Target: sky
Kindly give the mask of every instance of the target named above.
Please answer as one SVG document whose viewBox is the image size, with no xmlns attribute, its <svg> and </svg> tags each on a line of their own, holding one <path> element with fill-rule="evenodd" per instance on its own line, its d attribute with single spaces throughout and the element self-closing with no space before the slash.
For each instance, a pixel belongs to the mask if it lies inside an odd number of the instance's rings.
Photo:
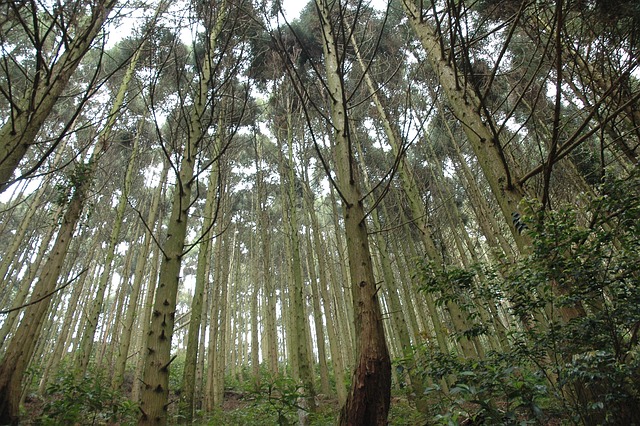
<svg viewBox="0 0 640 426">
<path fill-rule="evenodd" d="M 297 18 L 302 10 L 307 4 L 307 0 L 283 0 L 283 7 L 287 20 L 291 20 Z"/>
</svg>

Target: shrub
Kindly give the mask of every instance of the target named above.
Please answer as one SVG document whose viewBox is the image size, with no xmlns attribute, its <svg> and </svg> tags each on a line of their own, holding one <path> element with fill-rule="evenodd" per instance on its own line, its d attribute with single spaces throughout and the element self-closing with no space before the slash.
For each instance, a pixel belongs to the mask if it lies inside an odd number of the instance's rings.
<svg viewBox="0 0 640 426">
<path fill-rule="evenodd" d="M 43 407 L 43 412 L 37 420 L 38 424 L 47 425 L 74 424 L 78 423 L 95 425 L 116 423 L 123 425 L 136 423 L 138 410 L 136 404 L 128 400 L 119 392 L 111 389 L 110 382 L 102 374 L 88 375 L 78 381 L 71 372 L 61 371 L 53 383 L 49 385 L 46 391 L 46 401 Z"/>
<path fill-rule="evenodd" d="M 481 424 L 523 424 L 543 421 L 545 408 L 564 407 L 566 419 L 577 424 L 594 425 L 640 425 L 640 347 L 640 196 L 640 171 L 624 179 L 606 179 L 600 189 L 601 195 L 590 200 L 586 208 L 567 207 L 545 212 L 533 209 L 521 218 L 532 243 L 530 251 L 515 264 L 501 266 L 499 273 L 487 265 L 476 265 L 471 268 L 445 267 L 424 263 L 419 266 L 418 275 L 423 281 L 422 288 L 438 297 L 441 305 L 448 301 L 456 301 L 472 319 L 478 319 L 476 302 L 492 298 L 494 304 L 505 303 L 514 319 L 509 337 L 511 346 L 502 353 L 495 353 L 480 361 L 464 361 L 453 355 L 424 350 L 423 372 L 437 384 L 427 390 L 438 409 L 433 419 L 440 424 L 455 424 L 463 417 Z M 448 394 L 438 384 L 442 381 L 449 384 Z M 486 330 L 480 327 L 475 335 L 485 334 Z"/>
</svg>

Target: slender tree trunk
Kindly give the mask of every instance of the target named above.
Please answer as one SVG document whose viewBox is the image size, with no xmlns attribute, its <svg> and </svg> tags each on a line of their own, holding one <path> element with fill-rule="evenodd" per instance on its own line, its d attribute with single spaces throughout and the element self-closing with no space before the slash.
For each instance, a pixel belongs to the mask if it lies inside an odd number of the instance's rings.
<svg viewBox="0 0 640 426">
<path fill-rule="evenodd" d="M 0 193 L 6 190 L 12 181 L 12 177 L 20 162 L 36 139 L 37 134 L 52 110 L 82 59 L 89 50 L 94 40 L 108 16 L 117 2 L 116 0 L 100 0 L 92 9 L 86 26 L 78 31 L 72 42 L 55 63 L 49 65 L 49 78 L 32 78 L 33 85 L 21 100 L 14 100 L 11 117 L 0 129 Z M 39 12 L 34 10 L 34 14 Z"/>
<path fill-rule="evenodd" d="M 28 229 L 35 214 L 43 207 L 41 203 L 44 195 L 52 189 L 51 185 L 52 175 L 48 175 L 42 185 L 37 189 L 28 205 L 27 210 L 13 236 L 10 247 L 6 249 L 3 254 L 2 260 L 0 260 L 0 282 L 6 283 L 1 291 L 4 293 L 10 281 L 10 277 L 8 273 L 11 264 L 19 251 L 20 247 L 25 241 Z M 58 167 L 62 158 L 61 149 L 53 161 L 52 168 Z M 56 217 L 60 214 L 59 212 L 53 216 Z M 9 219 L 5 224 L 10 224 Z M 21 306 L 22 302 L 16 306 Z M 0 339 L 0 347 L 2 340 L 4 339 Z M 48 246 L 48 243 L 43 246 Z"/>
<path fill-rule="evenodd" d="M 386 425 L 390 402 L 391 372 L 391 364 L 385 337 L 369 245 L 365 212 L 357 169 L 354 159 L 348 126 L 348 110 L 342 79 L 341 68 L 338 58 L 338 45 L 335 41 L 333 27 L 331 23 L 329 7 L 326 1 L 320 0 L 315 2 L 320 16 L 323 39 L 327 85 L 331 106 L 331 120 L 334 130 L 337 185 L 343 202 L 343 214 L 351 279 L 356 338 L 356 368 L 353 374 L 351 391 L 341 411 L 340 418 L 340 425 Z"/>
<path fill-rule="evenodd" d="M 172 208 L 167 229 L 167 237 L 162 249 L 163 254 L 151 321 L 145 352 L 145 363 L 141 404 L 141 416 L 138 424 L 158 424 L 163 425 L 167 422 L 169 367 L 173 359 L 170 354 L 174 326 L 177 296 L 181 264 L 186 236 L 189 207 L 191 203 L 192 181 L 196 159 L 197 143 L 202 135 L 192 134 L 189 139 L 180 167 L 179 179 L 174 190 Z M 192 132 L 200 131 L 199 124 L 194 123 Z"/>
<path fill-rule="evenodd" d="M 147 229 L 144 235 L 144 240 L 141 246 L 136 246 L 134 250 L 138 253 L 134 274 L 134 278 L 129 299 L 129 305 L 126 312 L 122 328 L 116 361 L 115 363 L 112 384 L 113 390 L 118 389 L 122 386 L 126 364 L 131 343 L 133 327 L 136 316 L 139 312 L 138 307 L 139 296 L 143 286 L 143 280 L 145 277 L 145 269 L 150 251 L 152 239 L 151 234 Z M 145 222 L 150 225 L 156 223 L 158 213 L 159 203 L 163 193 L 169 166 L 168 162 L 164 162 L 164 165 L 157 190 L 152 197 L 151 205 Z"/>
<path fill-rule="evenodd" d="M 201 241 L 199 245 L 195 287 L 191 305 L 191 313 L 187 336 L 187 343 L 182 381 L 182 388 L 180 409 L 185 422 L 190 424 L 193 418 L 195 381 L 195 377 L 199 344 L 198 340 L 200 331 L 204 293 L 209 282 L 209 277 L 211 256 L 211 239 L 209 235 L 217 215 L 216 203 L 218 191 L 218 168 L 214 166 L 210 172 L 203 221 L 201 231 Z M 216 137 L 221 140 L 222 136 L 219 131 Z M 219 141 L 218 146 L 223 145 Z"/>
<path fill-rule="evenodd" d="M 314 399 L 315 391 L 312 366 L 309 361 L 309 341 L 307 331 L 308 321 L 304 289 L 301 255 L 301 242 L 299 233 L 297 199 L 295 191 L 295 184 L 296 178 L 294 170 L 293 145 L 294 139 L 292 117 L 290 111 L 291 107 L 287 97 L 287 125 L 286 147 L 288 151 L 288 157 L 282 156 L 280 166 L 282 182 L 286 184 L 283 188 L 283 195 L 285 199 L 283 203 L 283 216 L 287 232 L 289 250 L 287 258 L 291 260 L 289 265 L 291 269 L 290 302 L 291 323 L 290 344 L 293 364 L 296 368 L 293 375 L 295 379 L 299 381 L 304 390 L 305 398 L 304 403 L 311 412 L 315 409 Z M 284 150 L 285 146 L 280 149 Z"/>
<path fill-rule="evenodd" d="M 194 397 L 194 408 L 197 410 L 202 409 L 204 380 L 206 349 L 207 323 L 211 291 L 210 286 L 204 294 L 204 296 L 202 311 L 203 311 L 201 322 L 199 344 L 196 374 L 195 378 Z"/>
<path fill-rule="evenodd" d="M 254 389 L 260 389 L 260 360 L 259 325 L 258 327 L 259 320 L 258 316 L 259 312 L 258 306 L 258 302 L 260 295 L 259 281 L 256 276 L 257 272 L 255 267 L 252 267 L 254 276 L 252 281 L 251 292 L 250 317 L 251 325 L 251 363 L 252 379 L 254 383 Z M 257 257 L 252 249 L 252 256 Z M 255 244 L 254 239 L 252 235 L 252 244 Z M 252 259 L 252 265 L 257 261 Z"/>
<path fill-rule="evenodd" d="M 209 88 L 215 76 L 213 57 L 226 15 L 226 4 L 219 4 L 218 14 L 214 26 L 210 31 L 207 47 L 199 76 L 199 80 L 189 118 L 189 130 L 174 190 L 171 212 L 167 227 L 167 238 L 163 246 L 163 255 L 149 333 L 147 337 L 146 357 L 139 420 L 139 425 L 165 425 L 168 419 L 169 367 L 175 357 L 171 357 L 171 342 L 173 334 L 180 274 L 186 236 L 189 211 L 192 201 L 192 192 L 194 181 L 194 171 L 201 142 L 207 131 L 207 126 L 204 121 L 205 108 L 209 102 Z"/>
<path fill-rule="evenodd" d="M 219 273 L 218 279 L 216 282 L 220 287 L 219 312 L 219 329 L 217 335 L 217 348 L 212 355 L 215 364 L 209 368 L 213 368 L 213 377 L 211 391 L 212 407 L 217 408 L 222 407 L 224 392 L 224 383 L 226 366 L 229 359 L 227 344 L 229 336 L 231 333 L 231 324 L 230 317 L 232 313 L 229 306 L 229 295 L 230 265 L 234 262 L 236 253 L 236 235 L 233 229 L 230 236 L 227 232 L 220 238 L 217 241 L 219 247 L 217 260 Z"/>
<path fill-rule="evenodd" d="M 55 340 L 55 346 L 52 353 L 48 358 L 47 363 L 43 372 L 39 387 L 39 393 L 44 394 L 47 385 L 51 383 L 51 373 L 57 372 L 61 362 L 65 361 L 71 363 L 71 361 L 64 356 L 68 350 L 72 332 L 75 328 L 74 322 L 77 318 L 78 307 L 80 299 L 85 290 L 85 282 L 88 277 L 93 277 L 98 262 L 94 261 L 87 272 L 80 277 L 73 287 L 69 300 L 65 310 L 65 314 L 59 334 Z M 93 258 L 98 244 L 100 240 L 96 238 L 89 252 L 89 259 Z"/>
<path fill-rule="evenodd" d="M 310 233 L 312 232 L 307 226 L 306 233 L 306 241 L 307 253 L 305 257 L 311 285 L 314 323 L 318 352 L 319 368 L 321 387 L 321 392 L 325 395 L 329 395 L 330 391 L 327 362 L 324 326 L 323 325 L 323 313 L 320 306 L 320 299 L 318 287 L 318 279 L 316 271 L 315 259 L 321 255 L 313 252 Z M 310 354 L 314 354 L 311 350 Z"/>
<path fill-rule="evenodd" d="M 99 285 L 87 318 L 77 357 L 78 363 L 77 377 L 83 377 L 88 367 L 93 347 L 95 334 L 103 304 L 106 290 L 111 278 L 111 273 L 116 247 L 119 241 L 121 228 L 123 223 L 135 166 L 141 127 L 141 122 L 138 126 L 138 131 L 134 139 L 134 143 L 125 174 L 123 189 L 120 196 L 104 262 L 104 268 L 101 275 Z M 124 101 L 124 96 L 136 66 L 138 54 L 133 58 L 112 109 L 110 114 L 115 115 Z M 103 132 L 105 138 L 111 131 L 110 127 Z"/>
<path fill-rule="evenodd" d="M 341 342 L 338 336 L 340 330 L 337 324 L 336 307 L 329 294 L 328 288 L 327 267 L 325 255 L 327 251 L 322 242 L 320 234 L 321 233 L 313 201 L 311 198 L 312 194 L 308 182 L 306 182 L 306 187 L 307 211 L 309 215 L 311 224 L 311 231 L 313 239 L 313 245 L 318 262 L 319 292 L 321 298 L 327 325 L 327 331 L 329 339 L 329 345 L 333 367 L 336 386 L 336 391 L 339 403 L 343 405 L 347 399 L 347 390 L 345 384 L 345 370 L 343 357 L 340 350 Z"/>
<path fill-rule="evenodd" d="M 215 408 L 213 397 L 214 376 L 215 368 L 217 361 L 217 347 L 218 336 L 222 327 L 221 314 L 221 306 L 225 302 L 221 300 L 221 292 L 222 288 L 221 281 L 221 260 L 222 256 L 220 240 L 225 236 L 220 236 L 216 238 L 213 250 L 214 252 L 214 271 L 213 284 L 210 296 L 210 311 L 209 316 L 210 320 L 207 353 L 207 373 L 205 390 L 204 394 L 205 406 L 205 411 L 212 412 Z"/>
<path fill-rule="evenodd" d="M 45 259 L 50 242 L 55 234 L 55 227 L 52 227 L 51 230 L 44 235 L 37 254 L 34 261 L 27 267 L 27 274 L 21 281 L 19 285 L 19 289 L 11 305 L 11 309 L 17 308 L 23 305 L 27 299 L 31 286 L 40 270 L 40 266 Z M 15 323 L 22 310 L 13 310 L 6 317 L 0 330 L 0 347 L 4 348 L 5 339 L 14 327 Z M 61 205 L 53 214 L 53 217 L 58 218 L 62 214 L 63 208 Z"/>
<path fill-rule="evenodd" d="M 35 349 L 42 327 L 43 322 L 48 312 L 52 293 L 55 291 L 57 282 L 61 272 L 75 228 L 81 213 L 86 191 L 83 186 L 90 183 L 79 180 L 76 184 L 74 191 L 50 254 L 42 269 L 42 274 L 34 287 L 30 301 L 31 305 L 25 309 L 23 318 L 8 346 L 0 367 L 0 424 L 14 424 L 18 423 L 20 411 L 19 406 L 22 389 L 22 380 Z"/>
<path fill-rule="evenodd" d="M 270 224 L 268 212 L 266 185 L 265 182 L 265 172 L 263 162 L 263 150 L 262 141 L 257 141 L 255 147 L 256 181 L 258 204 L 258 226 L 260 234 L 261 260 L 261 275 L 266 302 L 263 310 L 266 346 L 266 360 L 270 373 L 274 376 L 278 374 L 278 342 L 276 320 L 276 295 L 275 288 L 270 271 L 271 267 L 270 232 Z"/>
<path fill-rule="evenodd" d="M 223 394 L 225 366 L 228 359 L 226 344 L 229 327 L 228 314 L 228 296 L 229 264 L 233 259 L 229 253 L 229 246 L 236 243 L 229 241 L 229 234 L 235 231 L 228 230 L 224 234 L 217 237 L 213 248 L 214 264 L 214 281 L 210 319 L 208 353 L 207 361 L 208 365 L 205 398 L 206 411 L 210 412 L 221 407 Z M 221 181 L 220 191 L 221 213 L 216 228 L 218 233 L 222 232 L 225 219 L 226 209 L 225 186 Z"/>
<path fill-rule="evenodd" d="M 147 277 L 145 294 L 141 304 L 141 319 L 139 322 L 139 332 L 136 346 L 137 350 L 137 358 L 133 381 L 133 387 L 131 395 L 131 399 L 138 403 L 140 402 L 142 387 L 142 377 L 144 373 L 144 368 L 146 360 L 146 343 L 151 325 L 152 312 L 154 300 L 158 279 L 158 272 L 161 259 L 161 249 L 156 243 L 150 257 L 149 270 Z M 164 220 L 163 210 L 160 208 L 157 221 L 155 223 L 155 231 L 150 231 L 158 234 L 161 232 Z M 166 179 L 160 182 L 160 200 L 165 200 L 166 184 Z M 168 163 L 164 165 L 168 169 Z"/>
<path fill-rule="evenodd" d="M 344 336 L 342 350 L 345 366 L 348 370 L 353 366 L 355 361 L 354 354 L 354 325 L 353 321 L 354 315 L 353 307 L 354 307 L 351 289 L 351 283 L 348 268 L 348 261 L 343 261 L 349 257 L 344 246 L 343 235 L 343 230 L 340 225 L 339 218 L 338 205 L 335 196 L 335 189 L 330 185 L 330 196 L 334 226 L 334 234 L 337 252 L 337 257 L 333 257 L 329 259 L 331 266 L 329 269 L 331 276 L 330 283 L 336 304 L 336 310 L 338 323 L 341 327 L 341 335 Z"/>
<path fill-rule="evenodd" d="M 518 205 L 526 193 L 514 173 L 513 167 L 509 166 L 499 140 L 492 130 L 489 122 L 491 118 L 481 116 L 482 104 L 476 93 L 472 90 L 467 90 L 469 86 L 462 81 L 463 77 L 456 72 L 442 50 L 438 35 L 434 28 L 424 19 L 422 10 L 412 2 L 408 0 L 403 0 L 403 5 L 410 24 L 417 35 L 425 51 L 427 58 L 438 78 L 449 105 L 457 119 L 461 121 L 466 135 L 500 209 L 505 222 L 511 223 L 512 214 L 518 211 Z M 521 251 L 528 244 L 526 237 L 511 226 L 511 233 Z"/>
<path fill-rule="evenodd" d="M 122 318 L 127 297 L 129 285 L 129 278 L 133 260 L 132 256 L 125 256 L 124 264 L 121 270 L 120 281 L 116 286 L 115 303 L 112 303 L 110 311 L 107 320 L 103 322 L 103 334 L 99 341 L 102 342 L 100 356 L 96 356 L 96 365 L 98 371 L 113 371 L 114 363 L 114 356 L 120 343 Z M 135 226 L 131 235 L 133 237 L 132 241 L 136 241 L 139 234 L 139 226 Z M 111 287 L 108 293 L 111 294 Z"/>
</svg>

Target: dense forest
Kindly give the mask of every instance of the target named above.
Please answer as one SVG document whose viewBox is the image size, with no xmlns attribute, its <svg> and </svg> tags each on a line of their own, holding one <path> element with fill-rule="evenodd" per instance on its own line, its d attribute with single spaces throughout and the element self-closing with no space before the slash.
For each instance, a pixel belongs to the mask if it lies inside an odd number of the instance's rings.
<svg viewBox="0 0 640 426">
<path fill-rule="evenodd" d="M 283 1 L 233 0 L 9 0 L 0 5 L 0 424 L 421 425 L 640 425 L 640 4 L 635 0 L 311 0 L 295 18 L 284 13 Z"/>
</svg>

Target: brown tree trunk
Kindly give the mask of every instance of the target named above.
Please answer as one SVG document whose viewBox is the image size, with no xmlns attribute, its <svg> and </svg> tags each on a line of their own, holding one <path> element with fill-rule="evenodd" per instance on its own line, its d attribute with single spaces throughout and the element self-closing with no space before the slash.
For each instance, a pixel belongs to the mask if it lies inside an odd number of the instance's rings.
<svg viewBox="0 0 640 426">
<path fill-rule="evenodd" d="M 48 312 L 52 293 L 55 289 L 77 222 L 80 216 L 84 202 L 85 192 L 83 185 L 89 185 L 80 181 L 77 185 L 64 217 L 51 253 L 42 269 L 43 273 L 34 288 L 30 300 L 31 305 L 25 309 L 24 316 L 16 332 L 10 342 L 0 365 L 0 424 L 17 424 L 19 420 L 19 408 L 23 377 L 33 355 L 43 322 Z"/>
<path fill-rule="evenodd" d="M 356 354 L 356 368 L 353 374 L 351 390 L 346 402 L 341 411 L 339 421 L 341 425 L 386 425 L 390 402 L 391 374 L 391 363 L 386 343 L 368 239 L 366 217 L 357 169 L 354 158 L 348 125 L 346 94 L 342 79 L 338 48 L 334 35 L 335 30 L 331 23 L 329 6 L 326 1 L 317 0 L 316 4 L 319 12 L 322 29 L 327 85 L 331 108 L 331 120 L 334 130 L 337 188 L 342 198 L 343 211 L 354 311 Z"/>
</svg>

